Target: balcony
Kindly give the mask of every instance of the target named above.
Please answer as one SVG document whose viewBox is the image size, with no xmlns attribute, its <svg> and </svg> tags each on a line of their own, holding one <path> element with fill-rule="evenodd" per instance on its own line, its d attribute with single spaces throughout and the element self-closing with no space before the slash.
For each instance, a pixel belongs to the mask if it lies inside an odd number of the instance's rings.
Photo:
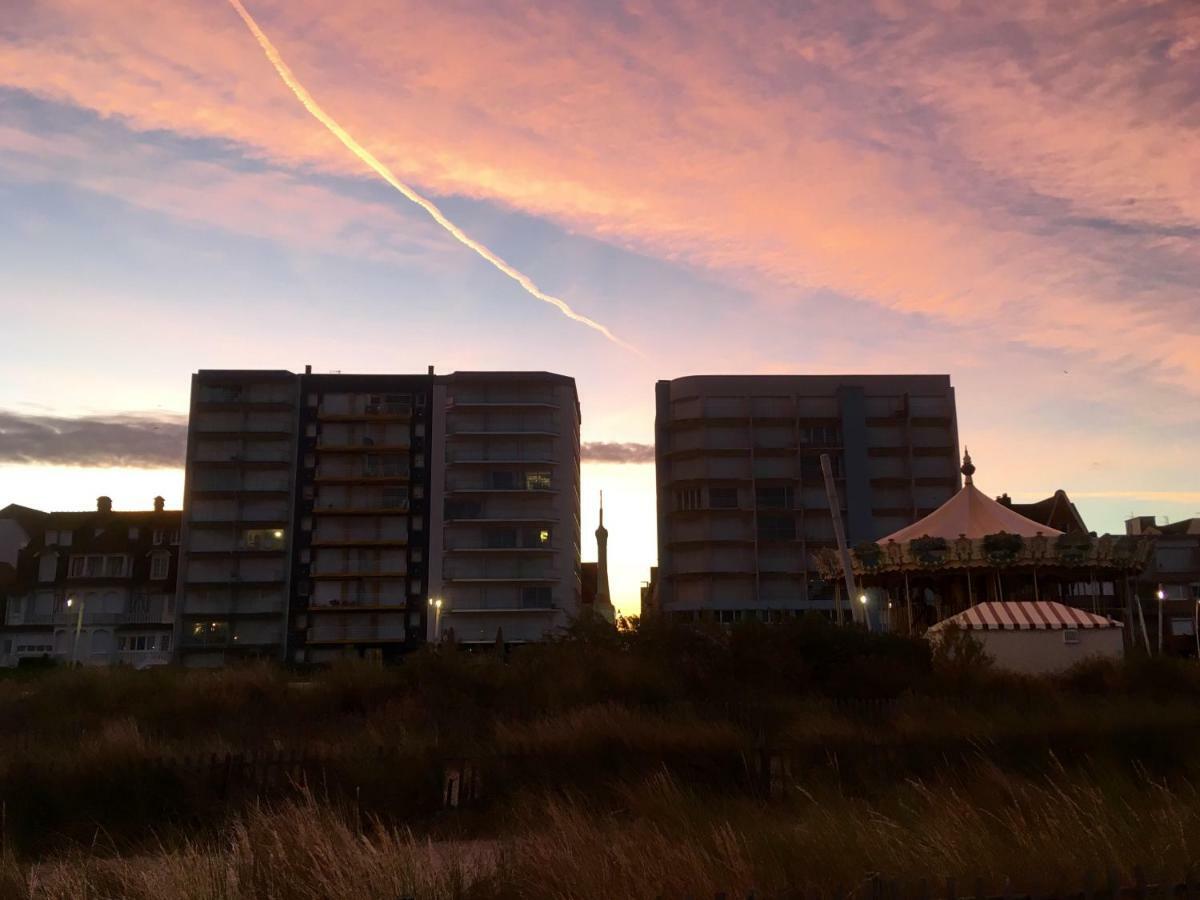
<svg viewBox="0 0 1200 900">
<path fill-rule="evenodd" d="M 408 609 L 407 597 L 373 597 L 365 595 L 360 598 L 333 599 L 322 602 L 313 601 L 307 606 L 307 611 L 313 613 L 341 613 L 365 611 L 402 611 Z"/>
<path fill-rule="evenodd" d="M 334 422 L 369 421 L 406 421 L 412 417 L 412 403 L 383 401 L 376 403 L 361 403 L 349 405 L 336 405 L 322 404 L 318 409 L 318 418 L 323 421 Z"/>
<path fill-rule="evenodd" d="M 404 483 L 410 479 L 410 468 L 406 465 L 365 467 L 352 471 L 342 467 L 319 466 L 315 474 L 315 482 L 322 483 Z"/>
<path fill-rule="evenodd" d="M 340 565 L 331 565 L 318 567 L 314 565 L 309 576 L 314 579 L 335 579 L 378 578 L 407 578 L 407 567 L 396 569 L 387 569 L 380 567 L 370 568 L 346 562 Z"/>
<path fill-rule="evenodd" d="M 308 628 L 307 639 L 308 644 L 333 643 L 358 643 L 403 642 L 407 640 L 409 630 L 403 625 L 356 625 L 318 624 Z"/>
<path fill-rule="evenodd" d="M 529 452 L 515 455 L 503 452 L 485 452 L 451 452 L 447 454 L 446 461 L 448 465 L 457 465 L 461 466 L 482 464 L 497 465 L 522 465 L 526 464 L 551 465 L 557 465 L 560 461 L 547 452 Z"/>
<path fill-rule="evenodd" d="M 466 437 L 520 437 L 525 436 L 558 437 L 561 433 L 552 425 L 511 425 L 507 424 L 491 427 L 484 425 L 458 425 L 447 428 L 447 438 Z"/>
</svg>

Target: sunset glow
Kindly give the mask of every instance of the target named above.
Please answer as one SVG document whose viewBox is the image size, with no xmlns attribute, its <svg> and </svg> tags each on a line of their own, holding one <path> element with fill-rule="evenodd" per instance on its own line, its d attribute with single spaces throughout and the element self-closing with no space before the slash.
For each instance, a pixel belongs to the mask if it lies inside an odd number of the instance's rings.
<svg viewBox="0 0 1200 900">
<path fill-rule="evenodd" d="M 169 418 L 187 414 L 190 373 L 204 367 L 379 372 L 536 369 L 577 379 L 585 442 L 598 446 L 583 463 L 584 559 L 594 559 L 598 491 L 605 492 L 613 600 L 631 613 L 656 554 L 653 463 L 655 380 L 699 373 L 949 373 L 956 390 L 959 435 L 971 447 L 981 491 L 1031 501 L 1067 489 L 1092 530 L 1120 532 L 1127 515 L 1200 515 L 1200 297 L 1200 14 L 1191 2 L 965 3 L 925 0 L 815 5 L 673 2 L 451 3 L 285 0 L 210 2 L 45 0 L 8 6 L 0 17 L 0 295 L 5 362 L 0 408 L 14 423 L 135 413 Z M 0 503 L 84 510 L 103 492 L 121 509 L 182 500 L 180 464 L 18 452 L 0 442 Z"/>
</svg>

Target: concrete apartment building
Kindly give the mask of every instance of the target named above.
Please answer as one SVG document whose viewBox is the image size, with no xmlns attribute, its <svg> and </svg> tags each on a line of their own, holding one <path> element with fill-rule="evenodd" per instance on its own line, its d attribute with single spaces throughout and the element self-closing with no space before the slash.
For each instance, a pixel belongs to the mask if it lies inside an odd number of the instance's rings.
<svg viewBox="0 0 1200 900">
<path fill-rule="evenodd" d="M 435 604 L 429 634 L 435 641 L 452 631 L 458 642 L 529 642 L 568 624 L 581 608 L 580 461 L 580 408 L 573 378 L 545 373 L 457 373 L 438 379 L 433 390 L 433 428 L 436 444 L 432 465 L 432 482 L 438 501 L 432 508 L 428 587 Z"/>
<path fill-rule="evenodd" d="M 485 372 L 435 376 L 431 368 L 426 375 L 344 375 L 245 370 L 203 370 L 193 377 L 186 474 L 184 536 L 179 587 L 179 655 L 186 665 L 213 666 L 247 654 L 297 662 L 327 662 L 346 654 L 385 659 L 452 632 L 456 639 L 493 642 L 501 628 L 506 641 L 537 639 L 570 619 L 578 604 L 578 407 L 573 380 L 546 373 Z"/>
<path fill-rule="evenodd" d="M 11 667 L 26 661 L 48 660 L 92 666 L 122 663 L 139 668 L 170 662 L 174 647 L 175 591 L 181 512 L 165 510 L 162 498 L 155 498 L 153 511 L 114 511 L 109 497 L 99 497 L 95 511 L 45 513 L 26 509 L 23 517 L 25 538 L 17 551 L 15 573 L 7 587 L 3 623 L 0 627 L 0 666 Z"/>
<path fill-rule="evenodd" d="M 770 620 L 808 610 L 829 611 L 833 608 L 832 586 L 821 583 L 810 553 L 836 543 L 820 465 L 822 452 L 831 456 L 848 542 L 852 545 L 886 535 L 932 512 L 955 493 L 961 485 L 955 399 L 948 375 L 842 376 L 696 376 L 658 382 L 656 389 L 656 465 L 659 562 L 654 604 L 656 611 L 685 621 L 703 617 L 727 623 L 749 617 Z"/>
</svg>

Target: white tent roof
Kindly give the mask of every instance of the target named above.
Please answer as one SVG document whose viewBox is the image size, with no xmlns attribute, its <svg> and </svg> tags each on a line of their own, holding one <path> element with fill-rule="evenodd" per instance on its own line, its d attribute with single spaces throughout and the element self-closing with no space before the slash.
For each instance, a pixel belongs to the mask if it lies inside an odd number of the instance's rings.
<svg viewBox="0 0 1200 900">
<path fill-rule="evenodd" d="M 964 458 L 962 470 L 966 478 L 963 488 L 938 509 L 915 523 L 880 539 L 879 543 L 894 541 L 901 543 L 927 536 L 938 537 L 951 541 L 965 535 L 970 540 L 1001 532 L 1033 538 L 1038 535 L 1059 536 L 1062 532 L 1032 520 L 991 498 L 973 486 L 972 476 L 975 470 L 968 452 Z"/>
<path fill-rule="evenodd" d="M 1068 628 L 1092 629 L 1121 628 L 1122 624 L 1115 620 L 1052 601 L 1010 601 L 979 603 L 960 613 L 935 624 L 928 630 L 934 633 L 951 625 L 970 630 L 1060 630 Z"/>
<path fill-rule="evenodd" d="M 1027 518 L 987 496 L 969 483 L 948 501 L 932 513 L 915 523 L 881 539 L 880 544 L 888 541 L 905 542 L 925 536 L 954 540 L 963 535 L 972 540 L 1002 531 L 1031 538 L 1040 533 L 1049 536 L 1056 536 L 1063 533 Z"/>
</svg>

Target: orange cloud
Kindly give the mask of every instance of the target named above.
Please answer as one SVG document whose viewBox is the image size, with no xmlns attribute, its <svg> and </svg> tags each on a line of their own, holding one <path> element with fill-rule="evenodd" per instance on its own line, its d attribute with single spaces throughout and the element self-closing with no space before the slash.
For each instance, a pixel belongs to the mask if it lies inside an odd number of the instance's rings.
<svg viewBox="0 0 1200 900">
<path fill-rule="evenodd" d="M 826 287 L 888 308 L 974 329 L 978 346 L 1011 341 L 1086 357 L 1091 375 L 1109 380 L 1132 374 L 1195 393 L 1200 382 L 1200 334 L 1193 288 L 1200 274 L 1200 193 L 1194 121 L 1187 119 L 1199 63 L 1196 16 L 1184 6 L 1091 1 L 1051 12 L 1039 3 L 996 4 L 965 17 L 922 2 L 886 4 L 875 13 L 844 3 L 801 11 L 773 5 L 630 2 L 622 6 L 349 2 L 337 5 L 261 0 L 251 8 L 325 106 L 388 166 L 428 190 L 489 199 L 656 256 L 700 264 L 754 286 Z M 0 44 L 0 83 L 119 117 L 133 126 L 229 140 L 279 165 L 357 175 L 334 141 L 297 109 L 230 11 L 213 4 L 47 0 L 17 13 L 19 41 Z M 194 198 L 180 197 L 168 206 L 187 210 Z"/>
</svg>

